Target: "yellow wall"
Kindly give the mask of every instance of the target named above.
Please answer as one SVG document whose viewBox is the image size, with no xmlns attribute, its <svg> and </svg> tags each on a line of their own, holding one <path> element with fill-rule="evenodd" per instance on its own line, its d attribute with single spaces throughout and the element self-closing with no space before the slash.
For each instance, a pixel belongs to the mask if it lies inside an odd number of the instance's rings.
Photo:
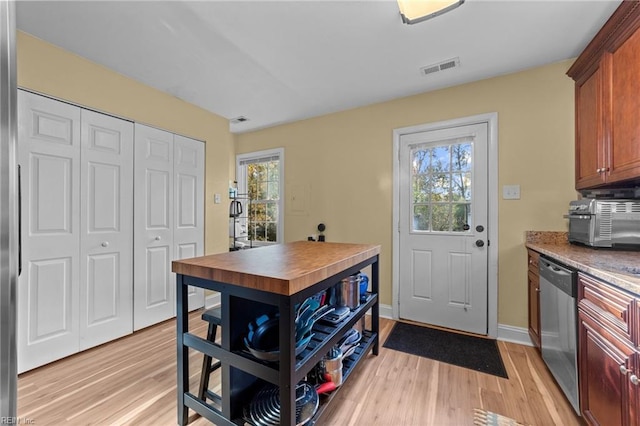
<svg viewBox="0 0 640 426">
<path fill-rule="evenodd" d="M 17 43 L 17 70 L 19 87 L 45 94 L 83 106 L 163 129 L 206 142 L 205 221 L 205 253 L 228 251 L 228 216 L 227 203 L 213 204 L 213 193 L 220 193 L 223 200 L 227 200 L 228 180 L 234 173 L 230 169 L 230 158 L 234 157 L 233 135 L 228 131 L 228 120 L 131 79 L 22 32 L 18 32 Z"/>
<path fill-rule="evenodd" d="M 310 199 L 306 212 L 292 212 L 290 202 L 285 208 L 285 240 L 290 241 L 303 239 L 316 232 L 316 225 L 322 221 L 327 227 L 325 234 L 328 241 L 371 243 L 381 244 L 381 303 L 391 304 L 392 222 L 392 131 L 397 128 L 497 111 L 499 126 L 499 188 L 507 184 L 521 184 L 521 200 L 499 200 L 499 323 L 520 327 L 527 326 L 527 271 L 524 235 L 526 230 L 566 230 L 564 215 L 570 200 L 576 197 L 574 189 L 574 88 L 572 80 L 565 75 L 571 60 L 535 69 L 346 111 L 244 134 L 236 135 L 236 153 L 243 153 L 277 147 L 285 147 L 285 196 L 288 203 L 291 193 Z"/>
<path fill-rule="evenodd" d="M 392 131 L 396 128 L 497 111 L 499 126 L 499 185 L 521 184 L 522 200 L 499 200 L 499 323 L 526 327 L 526 259 L 523 240 L 525 230 L 567 230 L 563 216 L 569 200 L 575 198 L 573 187 L 573 145 L 574 141 L 573 83 L 564 73 L 571 63 L 567 61 L 536 69 L 338 113 L 236 136 L 236 152 L 241 153 L 277 147 L 285 147 L 286 193 L 308 199 L 305 211 L 291 211 L 289 203 L 285 209 L 285 237 L 287 241 L 298 240 L 317 232 L 316 225 L 321 222 L 327 224 L 327 240 L 382 244 L 381 275 L 381 303 L 391 304 L 392 216 Z M 205 253 L 226 252 L 228 243 L 227 203 L 213 205 L 213 193 L 220 193 L 226 201 L 228 180 L 234 173 L 234 136 L 229 133 L 227 120 L 23 33 L 18 32 L 18 86 L 94 109 L 206 141 L 206 228 Z"/>
</svg>

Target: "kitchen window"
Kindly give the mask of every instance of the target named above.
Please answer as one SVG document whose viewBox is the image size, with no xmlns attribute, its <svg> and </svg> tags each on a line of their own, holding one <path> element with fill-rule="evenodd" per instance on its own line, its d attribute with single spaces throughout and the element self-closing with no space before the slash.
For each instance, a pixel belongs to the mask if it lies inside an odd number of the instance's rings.
<svg viewBox="0 0 640 426">
<path fill-rule="evenodd" d="M 250 200 L 245 201 L 248 237 L 253 246 L 265 245 L 283 242 L 283 221 L 284 165 L 284 148 L 269 150 L 236 155 L 236 165 L 238 192 Z"/>
</svg>

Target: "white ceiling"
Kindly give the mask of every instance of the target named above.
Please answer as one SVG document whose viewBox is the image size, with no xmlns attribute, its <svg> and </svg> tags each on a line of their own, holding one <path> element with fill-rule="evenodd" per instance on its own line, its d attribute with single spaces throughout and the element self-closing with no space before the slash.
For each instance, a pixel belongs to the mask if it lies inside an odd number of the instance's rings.
<svg viewBox="0 0 640 426">
<path fill-rule="evenodd" d="M 250 120 L 243 123 L 230 123 L 230 131 L 239 133 L 513 72 L 577 56 L 617 7 L 621 1 L 469 0 L 451 12 L 415 25 L 402 24 L 395 0 L 254 1 L 230 1 L 106 1 L 18 1 L 17 6 L 17 25 L 19 29 L 153 87 L 229 119 L 244 115 Z M 459 56 L 461 67 L 422 77 L 419 68 Z"/>
</svg>

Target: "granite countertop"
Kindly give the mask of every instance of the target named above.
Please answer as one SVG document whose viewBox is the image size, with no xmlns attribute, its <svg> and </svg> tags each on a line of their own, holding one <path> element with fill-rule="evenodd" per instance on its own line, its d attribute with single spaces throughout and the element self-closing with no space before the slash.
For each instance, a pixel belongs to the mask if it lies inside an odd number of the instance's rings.
<svg viewBox="0 0 640 426">
<path fill-rule="evenodd" d="M 580 271 L 601 279 L 611 284 L 640 296 L 640 251 L 629 251 L 606 249 L 597 249 L 568 243 L 567 232 L 544 232 L 528 231 L 526 235 L 526 247 L 553 258 Z"/>
</svg>

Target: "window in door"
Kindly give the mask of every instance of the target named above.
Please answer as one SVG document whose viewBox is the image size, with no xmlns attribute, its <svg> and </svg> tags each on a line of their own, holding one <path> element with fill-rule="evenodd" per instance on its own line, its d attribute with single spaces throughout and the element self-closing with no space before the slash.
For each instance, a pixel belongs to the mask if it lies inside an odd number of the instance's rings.
<svg viewBox="0 0 640 426">
<path fill-rule="evenodd" d="M 471 192 L 472 172 L 471 163 L 473 143 L 471 138 L 463 138 L 445 141 L 440 141 L 436 144 L 421 144 L 411 148 L 412 208 L 413 213 L 412 232 L 468 232 L 471 226 Z"/>
<path fill-rule="evenodd" d="M 254 246 L 278 243 L 283 242 L 283 186 L 284 182 L 283 175 L 284 149 L 276 149 L 272 150 L 237 155 L 237 171 L 238 193 L 249 199 L 245 204 L 248 236 Z"/>
</svg>

